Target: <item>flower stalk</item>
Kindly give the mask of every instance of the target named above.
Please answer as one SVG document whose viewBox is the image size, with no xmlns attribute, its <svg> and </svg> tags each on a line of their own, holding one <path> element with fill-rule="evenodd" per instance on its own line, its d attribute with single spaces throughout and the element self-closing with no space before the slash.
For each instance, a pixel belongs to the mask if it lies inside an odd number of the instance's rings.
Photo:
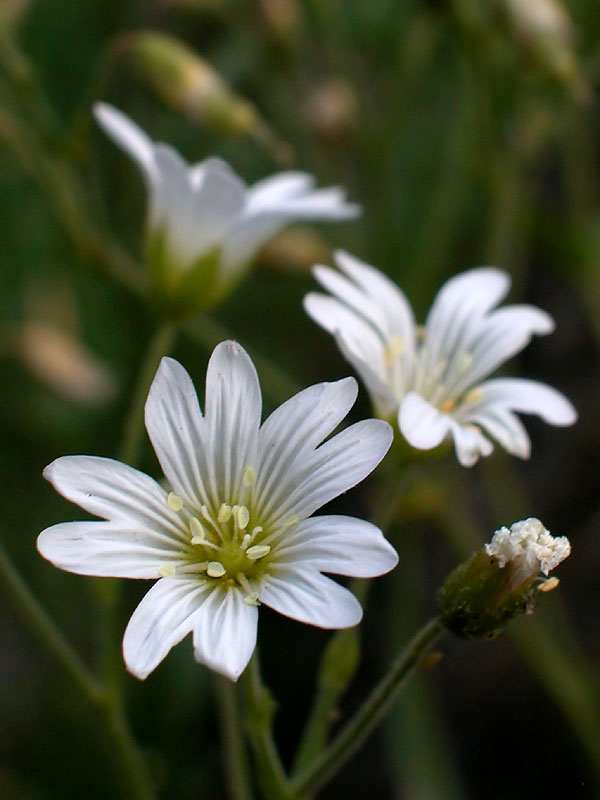
<svg viewBox="0 0 600 800">
<path fill-rule="evenodd" d="M 326 783 L 357 750 L 378 724 L 394 702 L 401 688 L 428 647 L 439 637 L 443 630 L 440 619 L 436 617 L 427 623 L 414 637 L 392 664 L 389 670 L 375 688 L 356 714 L 307 769 L 293 777 L 291 783 L 292 797 L 301 797 L 315 792 Z"/>
</svg>

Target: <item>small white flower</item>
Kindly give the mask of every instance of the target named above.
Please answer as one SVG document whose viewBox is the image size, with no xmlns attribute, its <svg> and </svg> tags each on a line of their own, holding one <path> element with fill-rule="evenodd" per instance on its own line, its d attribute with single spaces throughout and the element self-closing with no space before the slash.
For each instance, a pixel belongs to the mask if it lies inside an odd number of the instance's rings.
<svg viewBox="0 0 600 800">
<path fill-rule="evenodd" d="M 265 179 L 248 188 L 227 163 L 214 156 L 191 166 L 169 145 L 153 142 L 142 129 L 121 112 L 107 104 L 97 103 L 94 108 L 96 119 L 105 131 L 138 165 L 146 182 L 149 204 L 149 257 L 156 271 L 169 270 L 171 279 L 184 276 L 196 270 L 202 274 L 208 303 L 220 298 L 241 276 L 256 253 L 265 242 L 292 221 L 315 220 L 348 220 L 360 214 L 359 206 L 345 202 L 345 193 L 339 188 L 314 189 L 314 177 L 302 172 L 285 171 Z"/>
<path fill-rule="evenodd" d="M 321 572 L 369 578 L 393 569 L 398 556 L 376 527 L 363 520 L 342 516 L 311 516 L 314 511 L 367 476 L 385 455 L 392 441 L 391 426 L 380 420 L 364 420 L 324 442 L 356 401 L 357 387 L 353 378 L 311 386 L 285 402 L 261 426 L 261 393 L 254 365 L 242 347 L 231 341 L 219 344 L 208 363 L 204 416 L 189 375 L 178 362 L 164 357 L 153 382 L 146 405 L 146 427 L 171 490 L 167 491 L 150 477 L 117 461 L 89 456 L 68 456 L 55 460 L 43 474 L 63 496 L 106 521 L 67 522 L 47 528 L 38 538 L 38 551 L 58 567 L 82 575 L 158 579 L 135 610 L 124 635 L 123 652 L 128 669 L 142 680 L 159 664 L 172 647 L 192 631 L 196 660 L 236 681 L 249 660 L 256 644 L 258 606 L 262 603 L 291 618 L 328 629 L 355 626 L 363 613 L 354 595 Z"/>
<path fill-rule="evenodd" d="M 546 575 L 571 554 L 571 545 L 566 536 L 553 537 L 538 518 L 529 518 L 515 523 L 509 528 L 503 527 L 496 531 L 490 544 L 484 545 L 487 554 L 496 558 L 501 569 L 510 564 L 512 569 L 511 584 L 518 586 L 537 576 L 541 572 Z"/>
<path fill-rule="evenodd" d="M 335 336 L 341 352 L 363 379 L 378 415 L 389 420 L 396 414 L 400 432 L 413 447 L 426 450 L 438 446 L 449 434 L 453 437 L 458 460 L 464 466 L 470 466 L 493 451 L 493 445 L 482 429 L 513 455 L 528 459 L 531 440 L 514 411 L 536 414 L 549 423 L 562 426 L 573 424 L 577 415 L 572 405 L 561 393 L 542 383 L 523 379 L 501 378 L 485 380 L 495 369 L 526 346 L 534 334 L 548 334 L 555 328 L 551 317 L 536 306 L 516 305 L 494 308 L 507 293 L 511 281 L 504 271 L 488 267 L 469 270 L 447 281 L 439 292 L 422 329 L 416 326 L 412 310 L 400 289 L 379 271 L 344 252 L 336 252 L 336 263 L 344 274 L 325 266 L 314 267 L 315 277 L 334 297 L 309 292 L 304 303 L 308 315 Z"/>
</svg>

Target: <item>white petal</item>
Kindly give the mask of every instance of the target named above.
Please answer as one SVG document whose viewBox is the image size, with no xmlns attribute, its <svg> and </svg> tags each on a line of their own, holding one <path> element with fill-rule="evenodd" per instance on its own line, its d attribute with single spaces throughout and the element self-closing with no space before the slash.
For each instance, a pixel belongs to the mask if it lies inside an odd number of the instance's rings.
<svg viewBox="0 0 600 800">
<path fill-rule="evenodd" d="M 189 234 L 189 250 L 197 254 L 207 251 L 216 246 L 221 245 L 231 225 L 235 223 L 244 206 L 246 189 L 244 184 L 228 165 L 217 158 L 209 158 L 195 168 L 195 172 L 190 175 L 194 188 L 192 202 L 189 212 L 191 223 Z M 199 171 L 199 166 L 202 167 L 201 178 Z"/>
<path fill-rule="evenodd" d="M 441 412 L 415 392 L 409 392 L 402 401 L 398 413 L 398 425 L 402 434 L 413 447 L 425 450 L 437 447 L 444 439 L 450 430 L 451 424 L 449 417 Z"/>
<path fill-rule="evenodd" d="M 37 546 L 41 555 L 60 568 L 76 574 L 113 577 L 157 579 L 160 575 L 159 569 L 171 563 L 181 560 L 181 540 L 167 531 L 145 530 L 139 526 L 129 527 L 122 523 L 93 521 L 59 523 L 42 531 L 38 537 Z"/>
<path fill-rule="evenodd" d="M 501 404 L 515 411 L 530 414 L 536 414 L 548 423 L 559 426 L 568 426 L 577 421 L 577 412 L 568 399 L 561 393 L 546 384 L 532 380 L 504 378 L 497 378 L 485 382 L 479 387 L 483 393 L 482 404 Z"/>
<path fill-rule="evenodd" d="M 524 348 L 530 341 L 533 335 L 544 335 L 553 331 L 554 325 L 552 318 L 545 312 L 537 307 L 524 305 L 513 305 L 504 307 L 494 311 L 471 330 L 470 340 L 466 344 L 466 349 L 470 356 L 471 364 L 455 385 L 454 391 L 460 393 L 489 375 L 499 366 Z"/>
<path fill-rule="evenodd" d="M 143 679 L 154 670 L 172 648 L 182 640 L 192 629 L 195 623 L 195 615 L 202 613 L 204 604 L 211 591 L 210 584 L 206 581 L 183 578 L 163 578 L 156 583 L 144 597 L 134 612 L 125 631 L 123 642 L 123 654 L 128 670 L 138 678 Z"/>
<path fill-rule="evenodd" d="M 465 415 L 464 420 L 480 425 L 508 452 L 518 457 L 525 459 L 530 457 L 531 446 L 529 437 L 522 423 L 510 409 L 497 403 L 493 404 L 484 402 L 479 406 L 474 408 Z"/>
<path fill-rule="evenodd" d="M 257 214 L 267 209 L 271 209 L 281 201 L 308 191 L 315 185 L 314 177 L 306 173 L 294 171 L 286 171 L 275 174 L 255 183 L 247 192 L 247 211 L 252 214 Z"/>
<path fill-rule="evenodd" d="M 293 619 L 322 628 L 335 629 L 351 627 L 359 623 L 362 617 L 362 608 L 352 593 L 332 580 L 309 568 L 299 569 L 289 566 L 277 567 L 276 573 L 265 578 L 260 594 L 261 602 L 278 612 Z"/>
<path fill-rule="evenodd" d="M 287 469 L 280 469 L 281 480 L 264 500 L 263 518 L 273 525 L 279 520 L 296 517 L 300 520 L 308 517 L 317 509 L 364 479 L 380 462 L 391 445 L 393 434 L 392 427 L 382 420 L 365 420 L 351 426 L 324 443 L 311 454 L 302 459 L 290 461 Z"/>
<path fill-rule="evenodd" d="M 174 492 L 185 500 L 186 504 L 196 508 L 202 504 L 217 504 L 221 502 L 215 491 L 211 491 L 210 479 L 211 473 L 211 453 L 206 444 L 205 425 L 194 386 L 186 370 L 176 360 L 165 357 L 161 362 L 151 386 L 145 408 L 146 427 L 165 476 Z"/>
<path fill-rule="evenodd" d="M 399 560 L 396 552 L 377 527 L 366 521 L 346 516 L 320 516 L 305 520 L 282 541 L 272 555 L 273 565 L 296 564 L 304 569 L 308 566 L 319 571 L 349 576 L 366 578 L 381 575 L 393 569 Z"/>
<path fill-rule="evenodd" d="M 245 668 L 256 646 L 258 611 L 256 607 L 245 603 L 243 593 L 235 588 L 225 588 L 221 586 L 211 592 L 199 614 L 195 616 L 193 631 L 194 651 L 196 660 L 233 681 L 237 680 Z"/>
<path fill-rule="evenodd" d="M 264 214 L 248 217 L 243 215 L 236 219 L 228 229 L 223 248 L 223 275 L 225 280 L 233 280 L 246 265 L 250 263 L 262 245 L 284 228 L 288 220 L 279 214 Z"/>
<path fill-rule="evenodd" d="M 258 464 L 259 468 L 254 494 L 254 500 L 259 515 L 273 489 L 279 485 L 292 465 L 306 458 L 335 428 L 346 415 L 356 400 L 358 385 L 352 377 L 335 382 L 317 384 L 299 392 L 276 409 L 262 425 L 259 435 Z"/>
<path fill-rule="evenodd" d="M 434 374 L 440 364 L 449 363 L 453 355 L 459 358 L 466 351 L 481 320 L 493 306 L 497 304 L 508 290 L 511 281 L 505 272 L 492 268 L 483 267 L 464 272 L 446 282 L 436 297 L 427 317 L 425 327 L 425 339 L 422 347 L 417 381 L 414 387 L 421 392 L 430 375 Z"/>
<path fill-rule="evenodd" d="M 381 381 L 385 381 L 384 341 L 371 324 L 358 314 L 336 299 L 319 293 L 311 292 L 304 297 L 304 307 L 309 316 L 330 333 L 341 335 L 348 349 L 353 356 L 368 364 L 371 370 L 378 376 Z"/>
<path fill-rule="evenodd" d="M 189 174 L 189 165 L 172 147 L 158 143 L 155 147 L 155 159 L 158 175 L 154 190 L 150 198 L 150 216 L 152 225 L 165 225 L 169 245 L 174 252 L 173 257 L 180 262 L 179 266 L 185 266 L 198 255 L 200 245 L 198 241 L 190 243 L 195 234 L 194 193 Z"/>
<path fill-rule="evenodd" d="M 353 351 L 352 346 L 342 333 L 336 333 L 335 340 L 341 353 L 351 365 L 361 378 L 365 387 L 368 391 L 375 414 L 379 417 L 387 420 L 392 418 L 398 406 L 398 399 L 392 387 L 386 383 L 384 378 L 380 377 L 372 367 L 373 361 L 366 361 Z"/>
<path fill-rule="evenodd" d="M 124 114 L 115 108 L 105 103 L 99 102 L 94 105 L 94 113 L 98 122 L 104 130 L 138 165 L 148 182 L 152 184 L 157 178 L 157 171 L 154 161 L 154 146 L 152 141 L 140 127 Z"/>
<path fill-rule="evenodd" d="M 214 472 L 212 477 L 221 502 L 236 503 L 239 489 L 244 471 L 249 466 L 255 469 L 257 454 L 257 445 L 262 403 L 259 382 L 253 363 L 244 349 L 237 342 L 225 341 L 215 347 L 207 368 L 205 416 L 207 434 L 206 447 L 212 455 Z"/>
<path fill-rule="evenodd" d="M 413 312 L 403 292 L 384 274 L 372 266 L 361 261 L 345 251 L 337 250 L 334 255 L 337 265 L 343 271 L 374 300 L 381 310 L 391 334 L 398 336 L 402 339 L 408 359 L 412 361 L 414 349 L 415 323 Z"/>
<path fill-rule="evenodd" d="M 461 465 L 467 467 L 471 467 L 478 461 L 480 456 L 489 456 L 493 450 L 493 445 L 481 432 L 477 427 L 469 424 L 463 425 L 457 423 L 453 423 L 452 428 L 452 435 L 454 439 L 455 448 L 458 460 Z"/>
<path fill-rule="evenodd" d="M 179 516 L 167 506 L 167 493 L 150 477 L 120 462 L 110 459 L 88 456 L 67 456 L 57 459 L 44 469 L 44 476 L 61 495 L 90 513 L 112 521 L 132 523 L 147 531 L 166 530 L 176 533 L 182 529 Z"/>
</svg>

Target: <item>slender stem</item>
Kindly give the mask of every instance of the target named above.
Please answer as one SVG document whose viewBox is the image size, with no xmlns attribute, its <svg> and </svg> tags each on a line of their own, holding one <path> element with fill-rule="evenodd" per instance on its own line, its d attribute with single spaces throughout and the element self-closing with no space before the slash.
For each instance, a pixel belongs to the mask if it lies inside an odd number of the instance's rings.
<svg viewBox="0 0 600 800">
<path fill-rule="evenodd" d="M 292 779 L 291 786 L 293 796 L 300 796 L 314 792 L 328 781 L 356 751 L 377 725 L 393 703 L 401 687 L 426 649 L 441 633 L 443 629 L 439 619 L 435 617 L 420 630 L 392 664 L 390 669 L 355 715 L 307 770 Z"/>
<path fill-rule="evenodd" d="M 233 800 L 253 800 L 247 755 L 244 740 L 237 695 L 236 686 L 226 679 L 220 676 L 215 676 L 215 680 L 218 697 L 218 707 L 224 751 L 224 772 L 230 795 Z"/>
<path fill-rule="evenodd" d="M 289 783 L 272 736 L 272 728 L 275 705 L 269 690 L 262 683 L 257 653 L 256 650 L 244 674 L 247 705 L 246 719 L 250 735 L 250 742 L 256 759 L 257 773 L 264 796 L 268 800 L 287 800 L 290 796 L 288 787 Z"/>
<path fill-rule="evenodd" d="M 175 324 L 170 321 L 165 321 L 159 326 L 149 342 L 138 376 L 125 422 L 122 441 L 119 450 L 119 459 L 133 466 L 138 463 L 144 429 L 144 407 L 150 386 L 162 357 L 170 351 L 174 342 L 177 330 Z"/>
<path fill-rule="evenodd" d="M 96 704 L 102 696 L 103 690 L 37 599 L 32 593 L 3 547 L 0 544 L 0 570 L 1 582 L 18 612 L 27 626 L 34 632 L 60 664 L 82 693 L 91 703 Z"/>
<path fill-rule="evenodd" d="M 122 796 L 128 800 L 153 800 L 155 795 L 141 756 L 130 732 L 120 703 L 117 697 L 98 683 L 26 584 L 8 555 L 0 545 L 0 575 L 2 582 L 22 619 L 56 659 L 94 710 L 99 716 L 110 742 L 110 748 L 118 765 L 123 789 Z"/>
<path fill-rule="evenodd" d="M 104 725 L 111 738 L 118 757 L 123 796 L 127 800 L 154 800 L 157 795 L 142 756 L 138 748 L 128 723 L 121 698 L 116 692 L 108 691 L 100 709 Z"/>
</svg>

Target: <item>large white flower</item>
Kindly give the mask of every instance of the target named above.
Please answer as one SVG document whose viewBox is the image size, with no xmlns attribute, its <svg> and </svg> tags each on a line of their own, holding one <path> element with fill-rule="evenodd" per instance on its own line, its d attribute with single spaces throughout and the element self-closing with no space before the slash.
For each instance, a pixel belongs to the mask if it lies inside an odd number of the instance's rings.
<svg viewBox="0 0 600 800">
<path fill-rule="evenodd" d="M 108 135 L 136 162 L 146 182 L 149 204 L 149 261 L 162 284 L 178 283 L 192 275 L 204 293 L 203 304 L 208 305 L 218 299 L 237 282 L 260 247 L 291 221 L 314 220 L 334 221 L 355 218 L 360 212 L 359 206 L 345 202 L 345 193 L 337 187 L 316 190 L 314 178 L 304 172 L 285 171 L 265 179 L 248 188 L 227 163 L 214 156 L 191 166 L 169 145 L 153 142 L 142 129 L 121 112 L 107 104 L 97 103 L 94 108 L 96 119 Z"/>
<path fill-rule="evenodd" d="M 550 315 L 532 305 L 515 305 L 495 308 L 509 290 L 510 278 L 504 271 L 489 267 L 472 269 L 447 281 L 437 295 L 423 328 L 416 326 L 412 310 L 401 290 L 379 271 L 344 252 L 336 252 L 336 262 L 343 274 L 326 266 L 314 267 L 314 276 L 334 297 L 312 292 L 305 297 L 305 309 L 314 320 L 334 335 L 341 351 L 363 379 L 378 415 L 390 419 L 396 414 L 400 432 L 413 447 L 426 450 L 435 447 L 451 434 L 459 462 L 468 467 L 494 450 L 489 436 L 494 438 L 511 454 L 527 459 L 530 454 L 530 439 L 514 411 L 535 414 L 551 424 L 565 426 L 576 421 L 576 413 L 570 402 L 559 392 L 538 381 L 507 378 L 486 379 L 498 366 L 525 347 L 534 334 L 548 334 L 555 328 Z"/>
<path fill-rule="evenodd" d="M 364 420 L 323 442 L 347 413 L 356 399 L 357 387 L 353 378 L 311 386 L 284 403 L 261 425 L 261 391 L 252 361 L 238 343 L 227 341 L 216 347 L 208 365 L 204 416 L 189 375 L 178 362 L 164 357 L 153 381 L 146 406 L 146 426 L 171 492 L 143 473 L 114 460 L 88 456 L 68 456 L 55 460 L 43 474 L 63 496 L 106 521 L 67 522 L 45 529 L 37 539 L 40 553 L 60 568 L 84 575 L 158 579 L 134 612 L 124 635 L 123 650 L 128 670 L 143 680 L 178 642 L 192 631 L 196 660 L 236 681 L 255 648 L 258 607 L 261 602 L 289 617 L 324 628 L 343 628 L 358 624 L 363 611 L 352 593 L 321 573 L 371 577 L 390 571 L 398 560 L 395 552 L 375 525 L 347 516 L 310 516 L 314 511 L 367 476 L 385 455 L 392 441 L 391 426 L 380 420 Z"/>
</svg>

